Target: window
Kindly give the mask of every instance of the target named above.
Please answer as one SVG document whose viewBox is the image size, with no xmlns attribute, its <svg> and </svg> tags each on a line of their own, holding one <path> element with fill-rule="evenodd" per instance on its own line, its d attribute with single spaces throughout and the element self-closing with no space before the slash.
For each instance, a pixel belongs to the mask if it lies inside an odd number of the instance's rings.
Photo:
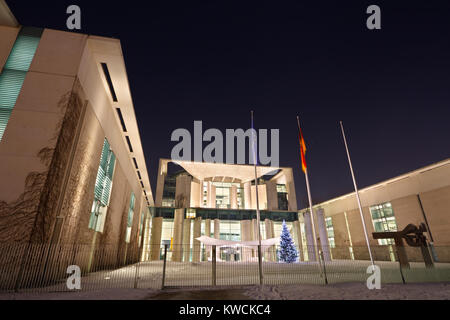
<svg viewBox="0 0 450 320">
<path fill-rule="evenodd" d="M 194 208 L 187 208 L 186 211 L 186 219 L 192 219 L 196 218 L 196 209 Z"/>
<path fill-rule="evenodd" d="M 277 191 L 278 203 L 278 209 L 281 210 L 288 210 L 288 196 L 287 189 L 285 184 L 277 184 L 276 187 Z"/>
<path fill-rule="evenodd" d="M 376 232 L 388 232 L 397 231 L 397 227 L 395 218 L 391 203 L 388 202 L 383 204 L 372 206 L 370 207 L 370 211 L 375 231 Z M 389 245 L 394 243 L 394 239 L 379 239 L 378 242 L 381 245 Z"/>
<path fill-rule="evenodd" d="M 163 194 L 162 199 L 162 206 L 165 207 L 175 207 L 175 203 L 176 183 L 176 176 L 167 176 L 164 180 Z"/>
<path fill-rule="evenodd" d="M 216 208 L 222 208 L 226 209 L 231 207 L 230 202 L 230 191 L 231 185 L 230 183 L 212 182 L 216 189 Z"/>
<path fill-rule="evenodd" d="M 207 201 L 208 189 L 207 191 L 208 184 L 207 182 L 203 182 L 203 206 L 206 207 L 207 205 Z"/>
<path fill-rule="evenodd" d="M 141 214 L 139 228 L 139 233 L 138 246 L 142 245 L 141 244 L 143 232 L 144 226 L 145 214 L 145 210 L 143 210 Z"/>
<path fill-rule="evenodd" d="M 327 233 L 328 239 L 329 244 L 330 248 L 335 248 L 335 244 L 334 231 L 331 217 L 326 217 L 325 220 Z"/>
<path fill-rule="evenodd" d="M 111 95 L 113 101 L 116 102 L 118 101 L 117 98 L 112 81 L 107 64 L 105 63 L 101 63 L 101 66 L 105 76 Z"/>
<path fill-rule="evenodd" d="M 234 185 L 236 188 L 236 203 L 239 209 L 244 206 L 244 197 L 243 190 L 239 183 L 217 182 L 212 182 L 216 189 L 216 208 L 231 209 L 231 189 Z"/>
<path fill-rule="evenodd" d="M 130 241 L 132 225 L 134 213 L 135 203 L 135 196 L 133 192 L 131 192 L 130 204 L 129 207 L 127 221 L 127 225 L 125 242 L 129 243 Z"/>
<path fill-rule="evenodd" d="M 240 210 L 241 209 L 245 207 L 245 201 L 244 190 L 241 186 L 237 187 L 237 206 Z"/>
<path fill-rule="evenodd" d="M 23 84 L 25 78 L 35 54 L 42 33 L 42 29 L 24 27 L 21 29 L 13 46 L 9 56 L 0 75 L 0 142 L 2 138 L 11 114 Z"/>
<path fill-rule="evenodd" d="M 99 232 L 103 232 L 106 215 L 110 199 L 115 162 L 115 157 L 106 138 L 105 137 L 100 160 L 100 162 L 97 174 L 94 191 L 94 201 L 92 206 L 90 219 L 89 222 L 89 228 Z"/>
</svg>

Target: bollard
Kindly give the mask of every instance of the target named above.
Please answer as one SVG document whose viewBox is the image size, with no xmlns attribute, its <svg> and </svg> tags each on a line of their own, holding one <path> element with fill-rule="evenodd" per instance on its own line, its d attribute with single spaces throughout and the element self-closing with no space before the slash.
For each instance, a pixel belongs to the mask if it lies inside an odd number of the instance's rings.
<svg viewBox="0 0 450 320">
<path fill-rule="evenodd" d="M 216 245 L 212 246 L 212 285 L 215 286 L 216 286 Z"/>
<path fill-rule="evenodd" d="M 168 245 L 166 243 L 164 246 L 164 255 L 163 266 L 162 283 L 161 289 L 164 289 L 165 285 L 166 266 L 167 256 L 167 249 Z"/>
<path fill-rule="evenodd" d="M 262 258 L 261 245 L 258 245 L 258 258 L 259 274 L 260 285 L 263 285 L 263 279 L 262 262 Z"/>
<path fill-rule="evenodd" d="M 328 281 L 326 272 L 326 268 L 325 264 L 324 255 L 322 250 L 319 250 L 319 259 L 321 259 L 323 263 L 323 268 L 324 278 L 325 284 L 328 284 Z"/>
</svg>

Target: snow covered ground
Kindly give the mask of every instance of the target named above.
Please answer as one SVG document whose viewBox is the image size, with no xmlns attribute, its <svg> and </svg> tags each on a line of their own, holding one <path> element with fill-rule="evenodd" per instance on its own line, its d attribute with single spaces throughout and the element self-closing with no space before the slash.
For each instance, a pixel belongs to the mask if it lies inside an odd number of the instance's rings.
<svg viewBox="0 0 450 320">
<path fill-rule="evenodd" d="M 406 300 L 410 299 L 417 300 L 450 300 L 450 282 L 445 283 L 428 283 L 402 284 L 383 284 L 380 289 L 369 290 L 364 283 L 341 283 L 324 286 L 310 285 L 288 285 L 253 287 L 247 288 L 244 294 L 252 299 L 259 300 Z"/>
<path fill-rule="evenodd" d="M 381 289 L 368 290 L 364 283 L 343 283 L 328 285 L 312 285 L 308 284 L 294 285 L 235 286 L 231 287 L 207 288 L 184 288 L 159 290 L 149 289 L 129 289 L 123 288 L 73 292 L 18 293 L 0 293 L 0 300 L 120 300 L 174 299 L 187 300 L 240 300 L 244 299 L 253 300 L 403 300 L 407 299 L 422 300 L 450 300 L 450 282 L 443 283 L 393 284 L 383 284 Z"/>
<path fill-rule="evenodd" d="M 403 285 L 398 263 L 392 262 L 375 262 L 380 267 L 382 288 L 378 290 L 368 290 L 365 284 L 369 275 L 366 270 L 370 263 L 366 261 L 353 261 L 335 260 L 326 264 L 325 271 L 329 285 L 324 286 L 324 276 L 320 276 L 318 265 L 312 262 L 285 264 L 267 262 L 263 263 L 264 287 L 254 286 L 259 283 L 258 266 L 257 262 L 218 262 L 216 270 L 216 287 L 212 287 L 213 279 L 213 271 L 211 262 L 189 263 L 167 262 L 165 285 L 175 291 L 164 290 L 164 295 L 160 290 L 162 283 L 162 261 L 145 262 L 117 269 L 94 272 L 82 277 L 81 282 L 82 291 L 69 291 L 66 286 L 66 279 L 61 279 L 45 287 L 39 286 L 29 289 L 21 289 L 19 293 L 0 293 L 0 299 L 148 299 L 156 295 L 163 299 L 179 295 L 180 299 L 209 299 L 208 294 L 203 295 L 199 291 L 211 290 L 217 292 L 221 290 L 225 294 L 218 294 L 225 299 L 232 299 L 233 295 L 238 299 L 244 297 L 256 299 L 396 299 L 449 299 L 450 263 L 437 263 L 434 268 L 428 269 L 421 263 L 411 263 L 411 269 L 402 271 L 407 284 Z"/>
</svg>

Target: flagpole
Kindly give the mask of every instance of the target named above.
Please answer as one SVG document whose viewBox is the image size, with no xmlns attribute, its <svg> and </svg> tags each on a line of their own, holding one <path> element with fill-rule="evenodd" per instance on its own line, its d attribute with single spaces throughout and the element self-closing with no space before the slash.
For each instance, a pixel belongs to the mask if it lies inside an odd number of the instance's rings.
<svg viewBox="0 0 450 320">
<path fill-rule="evenodd" d="M 315 227 L 314 216 L 313 212 L 311 195 L 309 182 L 308 171 L 307 166 L 304 171 L 307 190 L 308 199 L 309 203 L 310 218 L 311 218 L 312 231 L 314 240 L 313 242 L 316 259 L 318 261 L 318 265 L 320 273 L 320 275 L 322 275 L 322 271 L 320 258 L 319 254 Z M 297 115 L 297 121 L 299 132 L 300 133 L 301 132 L 299 118 Z M 300 148 L 302 148 L 301 145 Z"/>
<path fill-rule="evenodd" d="M 255 131 L 253 125 L 253 111 L 251 111 L 251 116 L 252 136 L 253 156 L 254 164 L 255 182 L 256 204 L 257 227 L 258 231 L 258 240 L 259 244 L 258 249 L 258 259 L 259 271 L 260 285 L 264 284 L 263 283 L 262 262 L 261 242 L 260 221 L 259 201 L 258 188 L 257 165 L 257 155 L 256 151 L 254 131 Z"/>
<path fill-rule="evenodd" d="M 359 193 L 356 182 L 353 169 L 351 160 L 348 147 L 344 130 L 343 123 L 344 122 L 340 121 L 340 125 L 344 142 L 347 154 L 349 164 L 352 177 L 355 190 L 355 192 L 360 213 L 362 223 L 366 242 L 367 245 L 372 266 L 374 266 L 374 261 L 372 255 L 371 249 L 367 232 L 365 221 L 363 214 Z"/>
</svg>

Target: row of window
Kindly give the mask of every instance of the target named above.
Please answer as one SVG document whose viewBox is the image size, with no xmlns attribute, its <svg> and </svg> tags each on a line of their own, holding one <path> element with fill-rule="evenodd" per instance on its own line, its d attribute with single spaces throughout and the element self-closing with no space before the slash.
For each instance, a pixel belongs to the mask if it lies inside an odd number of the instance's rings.
<svg viewBox="0 0 450 320">
<path fill-rule="evenodd" d="M 375 232 L 393 232 L 397 231 L 397 226 L 393 210 L 391 203 L 387 202 L 382 204 L 376 205 L 369 208 Z M 331 248 L 335 248 L 335 244 L 334 231 L 332 221 L 332 217 L 326 217 L 325 220 L 327 233 L 328 237 L 328 241 Z M 390 245 L 394 243 L 392 239 L 379 239 L 378 241 L 379 245 Z"/>
<path fill-rule="evenodd" d="M 26 75 L 33 59 L 42 34 L 42 29 L 35 28 L 23 27 L 19 32 L 8 58 L 0 75 L 0 141 L 1 141 L 13 109 L 23 85 Z"/>
<path fill-rule="evenodd" d="M 116 158 L 114 153 L 111 149 L 110 145 L 107 139 L 105 137 L 104 141 L 95 183 L 94 192 L 94 198 L 89 223 L 89 228 L 99 232 L 103 232 L 110 201 Z M 125 240 L 128 244 L 130 242 L 132 225 L 134 215 L 135 203 L 135 196 L 133 192 L 131 192 L 127 218 L 127 224 Z M 143 210 L 140 216 L 139 227 L 139 243 L 140 245 L 143 233 L 145 210 Z"/>
</svg>

